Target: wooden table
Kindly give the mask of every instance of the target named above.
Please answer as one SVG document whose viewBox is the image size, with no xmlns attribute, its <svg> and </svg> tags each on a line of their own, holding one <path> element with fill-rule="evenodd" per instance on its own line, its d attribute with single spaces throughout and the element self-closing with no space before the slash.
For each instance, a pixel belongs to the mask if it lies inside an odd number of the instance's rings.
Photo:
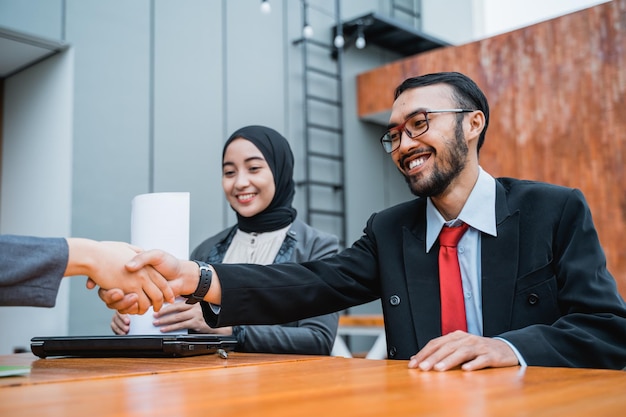
<svg viewBox="0 0 626 417">
<path fill-rule="evenodd" d="M 0 378 L 0 416 L 61 416 L 66 417 L 133 416 L 273 416 L 455 416 L 568 416 L 622 416 L 626 408 L 626 372 L 618 371 L 529 367 L 525 369 L 516 367 L 468 372 L 458 370 L 441 373 L 407 369 L 407 361 L 354 359 L 331 357 L 231 353 L 227 360 L 215 356 L 169 359 L 38 359 L 29 354 L 0 356 L 0 365 L 32 364 L 31 375 Z"/>
</svg>

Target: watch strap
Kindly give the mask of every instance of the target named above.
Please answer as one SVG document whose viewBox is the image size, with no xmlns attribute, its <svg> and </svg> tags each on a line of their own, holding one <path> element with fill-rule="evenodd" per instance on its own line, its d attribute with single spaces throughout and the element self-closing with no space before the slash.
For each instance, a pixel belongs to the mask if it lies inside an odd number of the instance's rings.
<svg viewBox="0 0 626 417">
<path fill-rule="evenodd" d="M 197 263 L 200 269 L 200 273 L 198 285 L 194 293 L 187 295 L 183 295 L 183 297 L 187 298 L 186 303 L 189 304 L 194 304 L 200 301 L 202 301 L 208 292 L 211 285 L 212 279 L 212 272 L 208 264 L 200 261 L 193 261 Z"/>
</svg>

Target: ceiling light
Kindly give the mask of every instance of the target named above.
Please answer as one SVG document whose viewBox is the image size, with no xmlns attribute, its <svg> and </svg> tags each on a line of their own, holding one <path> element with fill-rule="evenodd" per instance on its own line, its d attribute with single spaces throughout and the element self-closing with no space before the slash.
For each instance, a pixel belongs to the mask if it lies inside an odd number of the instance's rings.
<svg viewBox="0 0 626 417">
<path fill-rule="evenodd" d="M 357 29 L 357 38 L 355 42 L 355 44 L 356 48 L 361 49 L 365 48 L 366 44 L 366 42 L 363 31 L 362 25 L 359 25 Z"/>
<path fill-rule="evenodd" d="M 265 14 L 269 14 L 271 11 L 271 6 L 268 0 L 262 0 L 261 3 L 261 7 L 260 5 L 261 11 Z"/>
<path fill-rule="evenodd" d="M 307 22 L 303 28 L 303 37 L 308 39 L 313 37 L 314 33 L 313 29 Z"/>
<path fill-rule="evenodd" d="M 334 38 L 334 46 L 337 48 L 343 48 L 343 47 L 345 43 L 344 37 L 340 34 Z"/>
</svg>

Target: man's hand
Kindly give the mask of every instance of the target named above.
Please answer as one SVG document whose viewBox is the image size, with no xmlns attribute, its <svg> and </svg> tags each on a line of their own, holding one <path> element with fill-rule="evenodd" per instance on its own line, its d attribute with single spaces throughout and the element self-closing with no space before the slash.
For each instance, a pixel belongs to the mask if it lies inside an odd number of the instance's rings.
<svg viewBox="0 0 626 417">
<path fill-rule="evenodd" d="M 141 268 L 130 272 L 124 265 L 136 256 L 140 249 L 123 242 L 99 242 L 88 239 L 68 238 L 69 255 L 65 275 L 86 275 L 90 278 L 87 283 L 87 288 L 92 289 L 97 285 L 104 289 L 119 289 L 123 297 L 132 294 L 137 295 L 130 298 L 136 306 L 134 313 L 142 314 L 152 305 L 157 312 L 163 303 L 174 301 L 174 293 L 166 279 L 151 267 Z"/>
<path fill-rule="evenodd" d="M 132 260 L 127 261 L 125 268 L 130 273 L 136 273 L 145 269 L 150 271 L 154 271 L 159 277 L 166 280 L 167 284 L 176 296 L 194 292 L 199 280 L 199 270 L 196 263 L 189 261 L 183 261 L 164 251 L 155 249 L 150 251 L 136 253 Z M 116 310 L 122 314 L 142 314 L 140 306 L 138 299 L 117 288 L 107 289 L 101 287 L 98 291 L 99 296 L 109 308 Z M 185 279 L 184 273 L 192 274 L 190 278 Z"/>
<path fill-rule="evenodd" d="M 169 285 L 176 295 L 182 295 L 194 293 L 199 281 L 199 268 L 196 262 L 181 260 L 163 250 L 153 249 L 138 254 L 129 262 L 126 265 L 127 270 L 131 272 L 135 272 L 147 267 L 151 267 L 167 280 Z"/>
<path fill-rule="evenodd" d="M 199 266 L 193 261 L 181 260 L 168 253 L 161 250 L 153 249 L 138 254 L 126 264 L 126 269 L 131 273 L 139 272 L 144 269 L 156 271 L 160 277 L 166 279 L 169 286 L 173 291 L 175 296 L 185 295 L 193 293 L 199 284 Z M 118 289 L 99 289 L 99 295 L 109 308 L 117 310 L 122 313 L 138 314 L 139 307 L 136 300 Z M 217 274 L 213 271 L 212 283 L 205 300 L 217 305 L 221 304 L 221 288 Z"/>
<path fill-rule="evenodd" d="M 419 352 L 410 358 L 408 368 L 418 368 L 424 371 L 434 370 L 439 371 L 444 371 L 459 367 L 466 371 L 471 371 L 491 367 L 502 367 L 515 366 L 519 364 L 517 357 L 508 344 L 501 340 L 473 335 L 460 331 L 457 331 L 432 340 Z"/>
</svg>

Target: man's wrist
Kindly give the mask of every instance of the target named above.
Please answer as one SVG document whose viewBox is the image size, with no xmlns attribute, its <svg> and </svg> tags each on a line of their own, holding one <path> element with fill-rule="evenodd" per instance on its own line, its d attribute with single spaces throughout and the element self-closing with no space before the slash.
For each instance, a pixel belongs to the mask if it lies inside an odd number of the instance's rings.
<svg viewBox="0 0 626 417">
<path fill-rule="evenodd" d="M 501 337 L 494 337 L 494 339 L 500 340 L 507 344 L 511 350 L 512 350 L 516 357 L 520 366 L 525 367 L 527 366 L 526 362 L 521 354 L 513 344 L 507 340 Z"/>
<path fill-rule="evenodd" d="M 194 261 L 195 264 L 197 264 L 197 272 L 196 277 L 198 277 L 197 285 L 192 293 L 181 295 L 187 299 L 186 304 L 194 304 L 200 301 L 203 301 L 207 294 L 211 286 L 212 282 L 212 270 L 209 265 L 203 262 L 199 261 Z"/>
<path fill-rule="evenodd" d="M 196 262 L 192 261 L 186 261 L 184 264 L 184 270 L 182 274 L 183 280 L 182 287 L 181 285 L 182 290 L 180 295 L 185 294 L 189 294 L 195 291 L 198 285 L 200 277 L 200 270 L 199 266 Z"/>
</svg>

